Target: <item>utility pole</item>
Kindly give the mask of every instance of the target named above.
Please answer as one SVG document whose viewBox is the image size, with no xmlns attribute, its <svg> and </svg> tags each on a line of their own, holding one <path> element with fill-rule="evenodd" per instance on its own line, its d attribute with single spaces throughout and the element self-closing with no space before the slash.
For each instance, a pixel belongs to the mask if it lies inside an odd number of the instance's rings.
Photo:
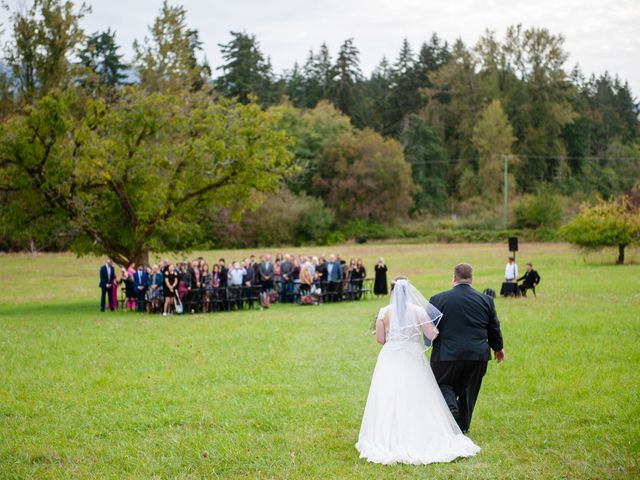
<svg viewBox="0 0 640 480">
<path fill-rule="evenodd" d="M 504 175 L 503 198 L 504 198 L 503 205 L 503 229 L 507 231 L 508 225 L 508 163 L 509 155 L 503 155 L 504 161 Z"/>
</svg>

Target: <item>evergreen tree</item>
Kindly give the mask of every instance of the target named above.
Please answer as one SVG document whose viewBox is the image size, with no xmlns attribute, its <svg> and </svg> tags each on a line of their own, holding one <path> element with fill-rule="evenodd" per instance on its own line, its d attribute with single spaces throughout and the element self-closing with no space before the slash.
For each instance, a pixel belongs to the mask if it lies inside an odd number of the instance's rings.
<svg viewBox="0 0 640 480">
<path fill-rule="evenodd" d="M 446 174 L 448 167 L 448 161 L 447 152 L 433 127 L 429 126 L 422 118 L 412 114 L 409 118 L 409 126 L 403 135 L 404 155 L 407 162 L 411 166 L 413 181 L 419 187 L 414 196 L 415 203 L 414 208 L 419 212 L 435 214 L 442 213 L 447 205 L 447 187 Z"/>
<path fill-rule="evenodd" d="M 333 69 L 332 82 L 329 87 L 329 99 L 338 109 L 351 118 L 355 125 L 361 127 L 363 115 L 362 81 L 363 79 L 359 64 L 358 51 L 353 42 L 353 39 L 347 39 L 341 46 Z"/>
<path fill-rule="evenodd" d="M 79 55 L 80 62 L 88 71 L 85 75 L 82 83 L 89 88 L 94 88 L 99 85 L 101 85 L 111 88 L 124 84 L 124 81 L 127 77 L 126 73 L 127 65 L 122 62 L 123 55 L 118 53 L 119 47 L 116 42 L 115 37 L 115 32 L 109 30 L 102 32 L 97 32 L 87 37 L 85 44 Z"/>
<path fill-rule="evenodd" d="M 408 116 L 412 113 L 418 112 L 422 105 L 422 99 L 420 91 L 420 83 L 417 75 L 415 59 L 414 53 L 406 37 L 403 42 L 397 59 L 393 66 L 391 74 L 392 84 L 389 101 L 389 107 L 387 119 L 388 131 L 384 132 L 386 134 L 401 135 L 408 127 Z"/>
<path fill-rule="evenodd" d="M 251 96 L 256 96 L 263 105 L 269 104 L 275 101 L 272 94 L 273 76 L 270 62 L 263 56 L 255 36 L 242 32 L 232 32 L 232 40 L 226 44 L 219 45 L 225 63 L 217 68 L 223 73 L 216 81 L 216 87 L 224 96 L 237 98 L 243 104 L 249 103 Z"/>
</svg>

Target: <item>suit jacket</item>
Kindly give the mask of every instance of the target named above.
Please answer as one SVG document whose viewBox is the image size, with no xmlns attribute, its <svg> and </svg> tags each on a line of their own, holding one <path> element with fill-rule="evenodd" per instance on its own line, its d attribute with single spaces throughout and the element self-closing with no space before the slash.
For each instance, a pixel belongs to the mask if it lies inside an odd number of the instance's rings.
<svg viewBox="0 0 640 480">
<path fill-rule="evenodd" d="M 492 359 L 490 349 L 498 351 L 503 349 L 503 340 L 499 321 L 492 298 L 473 289 L 470 285 L 460 284 L 451 289 L 431 297 L 430 303 L 441 311 L 443 316 L 438 325 L 439 336 L 434 340 L 431 361 L 448 361 L 467 360 L 484 361 Z"/>
<path fill-rule="evenodd" d="M 100 277 L 99 288 L 106 288 L 107 284 L 112 285 L 115 281 L 115 269 L 112 267 L 108 270 L 106 265 L 101 265 L 99 272 Z"/>
<path fill-rule="evenodd" d="M 274 273 L 274 263 L 269 261 L 268 265 L 266 262 L 261 262 L 259 265 L 258 270 L 261 278 L 270 277 L 272 280 Z"/>
<path fill-rule="evenodd" d="M 148 281 L 148 276 L 147 272 L 143 270 L 143 271 L 136 270 L 136 271 L 133 276 L 134 278 L 134 287 L 136 291 L 139 291 L 139 287 L 141 286 L 145 288 L 147 287 Z"/>
<path fill-rule="evenodd" d="M 336 261 L 332 263 L 333 267 L 329 273 L 329 267 L 330 263 L 328 263 L 326 268 L 327 276 L 326 280 L 332 282 L 337 282 L 342 281 L 342 268 L 341 263 Z"/>
<path fill-rule="evenodd" d="M 524 280 L 523 285 L 529 287 L 533 287 L 539 284 L 541 279 L 539 275 L 536 270 L 531 270 L 531 272 L 526 272 L 523 276 L 518 279 L 518 281 L 520 281 Z"/>
</svg>

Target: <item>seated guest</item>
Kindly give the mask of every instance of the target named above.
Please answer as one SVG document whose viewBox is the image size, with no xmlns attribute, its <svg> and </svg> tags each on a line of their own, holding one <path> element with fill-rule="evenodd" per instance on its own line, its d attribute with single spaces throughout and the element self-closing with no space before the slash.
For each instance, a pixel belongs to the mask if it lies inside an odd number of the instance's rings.
<svg viewBox="0 0 640 480">
<path fill-rule="evenodd" d="M 528 289 L 532 289 L 535 295 L 535 288 L 540 282 L 541 278 L 537 271 L 533 270 L 532 264 L 527 262 L 526 267 L 526 272 L 522 277 L 517 279 L 519 281 L 524 281 L 519 287 L 522 296 L 526 297 L 526 292 Z"/>
<path fill-rule="evenodd" d="M 108 307 L 111 311 L 115 310 L 112 291 L 116 280 L 115 270 L 113 265 L 113 261 L 108 257 L 105 264 L 100 267 L 99 274 L 100 277 L 99 286 L 101 290 L 100 311 L 105 312 L 105 296 L 108 301 Z"/>
<path fill-rule="evenodd" d="M 173 264 L 168 264 L 164 276 L 164 281 L 163 285 L 164 295 L 164 307 L 163 316 L 166 316 L 171 313 L 171 308 L 173 305 L 177 295 L 178 283 L 178 275 Z"/>
<path fill-rule="evenodd" d="M 137 311 L 141 313 L 145 312 L 145 302 L 147 285 L 148 281 L 148 277 L 143 265 L 139 264 L 134 276 L 134 286 L 136 297 Z"/>
<path fill-rule="evenodd" d="M 162 290 L 163 292 L 163 275 L 160 271 L 158 265 L 153 265 L 151 273 L 148 278 L 147 288 L 148 296 L 152 311 L 156 312 L 159 306 Z"/>
<path fill-rule="evenodd" d="M 516 283 L 518 276 L 518 268 L 516 263 L 514 257 L 508 257 L 508 262 L 505 268 L 505 281 L 507 282 Z"/>
</svg>

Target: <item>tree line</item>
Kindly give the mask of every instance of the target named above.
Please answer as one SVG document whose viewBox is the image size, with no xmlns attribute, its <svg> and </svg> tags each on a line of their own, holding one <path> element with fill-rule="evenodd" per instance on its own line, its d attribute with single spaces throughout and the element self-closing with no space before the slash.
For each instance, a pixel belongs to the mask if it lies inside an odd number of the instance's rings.
<svg viewBox="0 0 640 480">
<path fill-rule="evenodd" d="M 198 31 L 189 26 L 185 8 L 164 2 L 154 21 L 133 45 L 133 57 L 125 60 L 114 30 L 86 33 L 81 24 L 91 8 L 60 0 L 34 0 L 24 9 L 12 12 L 5 28 L 9 36 L 0 65 L 0 189 L 1 193 L 0 240 L 1 248 L 72 248 L 79 252 L 108 252 L 120 260 L 145 258 L 149 250 L 183 249 L 198 246 L 243 245 L 336 241 L 361 230 L 440 218 L 473 228 L 495 228 L 501 224 L 504 194 L 511 200 L 509 215 L 511 226 L 527 228 L 557 228 L 580 201 L 600 196 L 607 198 L 632 189 L 640 177 L 640 109 L 627 83 L 607 73 L 587 77 L 576 67 L 568 71 L 563 37 L 540 28 L 509 27 L 502 39 L 489 30 L 473 45 L 447 42 L 434 33 L 417 49 L 405 39 L 394 59 L 383 58 L 370 75 L 363 74 L 355 41 L 347 38 L 333 54 L 325 43 L 285 71 L 276 73 L 254 34 L 232 31 L 228 42 L 219 46 L 223 64 L 210 66 Z M 539 208 L 552 197 L 552 208 Z"/>
</svg>

